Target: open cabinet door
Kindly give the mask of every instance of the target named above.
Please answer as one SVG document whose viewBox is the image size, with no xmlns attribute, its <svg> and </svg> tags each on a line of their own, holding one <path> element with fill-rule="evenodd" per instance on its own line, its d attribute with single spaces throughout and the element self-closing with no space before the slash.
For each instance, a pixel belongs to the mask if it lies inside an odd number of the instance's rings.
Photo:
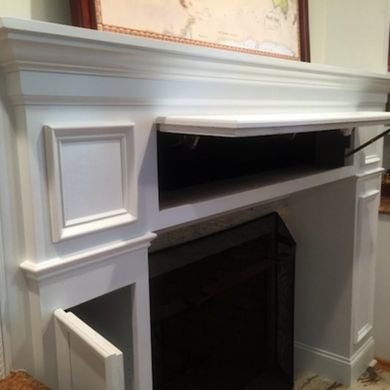
<svg viewBox="0 0 390 390">
<path fill-rule="evenodd" d="M 59 390 L 124 390 L 124 380 L 123 357 L 122 352 L 72 313 L 59 309 L 54 312 L 55 320 L 55 327 L 58 371 L 59 386 Z"/>
</svg>

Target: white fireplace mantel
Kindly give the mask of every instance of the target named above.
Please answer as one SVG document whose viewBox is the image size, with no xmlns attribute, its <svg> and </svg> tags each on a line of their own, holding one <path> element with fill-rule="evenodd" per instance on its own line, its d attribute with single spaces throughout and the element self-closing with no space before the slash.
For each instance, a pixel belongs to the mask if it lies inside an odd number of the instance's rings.
<svg viewBox="0 0 390 390">
<path fill-rule="evenodd" d="M 125 36 L 39 22 L 5 18 L 0 21 L 1 104 L 0 109 L 0 222 L 3 238 L 5 281 L 0 280 L 7 293 L 3 323 L 7 368 L 25 368 L 55 388 L 70 380 L 71 370 L 63 366 L 66 337 L 58 338 L 58 332 L 67 332 L 64 310 L 131 284 L 133 294 L 122 310 L 132 312 L 133 355 L 132 390 L 151 390 L 148 278 L 148 247 L 157 232 L 263 203 L 277 209 L 280 198 L 288 205 L 286 219 L 298 244 L 296 307 L 296 362 L 299 367 L 316 371 L 348 384 L 358 376 L 373 356 L 372 313 L 374 252 L 381 163 L 381 145 L 374 144 L 356 154 L 345 167 L 318 172 L 286 172 L 262 176 L 255 182 L 195 189 L 162 207 L 159 201 L 157 162 L 156 128 L 166 131 L 191 134 L 213 134 L 233 136 L 339 129 L 354 131 L 354 146 L 358 146 L 382 130 L 383 124 L 390 123 L 390 115 L 383 112 L 390 86 L 390 77 L 338 68 Z M 60 313 L 62 321 L 55 334 L 54 312 Z"/>
<path fill-rule="evenodd" d="M 196 106 L 213 102 L 214 93 L 206 98 L 194 95 L 184 98 L 170 89 L 165 89 L 166 83 L 159 84 L 162 88 L 157 96 L 151 97 L 148 90 L 128 90 L 128 79 L 142 80 L 144 86 L 154 88 L 145 80 L 178 81 L 185 80 L 202 81 L 220 88 L 220 83 L 227 83 L 236 87 L 246 85 L 266 87 L 267 103 L 262 102 L 261 108 L 271 108 L 277 100 L 280 105 L 280 96 L 274 96 L 280 88 L 287 89 L 290 94 L 290 100 L 287 104 L 290 108 L 304 104 L 308 107 L 318 107 L 319 102 L 312 93 L 317 90 L 322 90 L 321 111 L 328 105 L 339 104 L 340 110 L 352 103 L 345 100 L 348 95 L 361 103 L 362 94 L 373 93 L 365 103 L 369 105 L 383 104 L 383 100 L 378 94 L 387 93 L 389 78 L 385 76 L 329 66 L 288 61 L 221 50 L 212 50 L 201 47 L 120 35 L 40 22 L 34 22 L 9 18 L 1 18 L 1 38 L 3 42 L 0 60 L 6 73 L 26 72 L 22 78 L 9 78 L 9 95 L 14 104 L 52 104 L 65 103 L 117 105 L 124 104 L 153 105 Z M 66 85 L 66 75 L 93 75 L 96 79 L 93 87 L 87 83 L 78 86 L 84 93 L 75 94 L 71 85 Z M 256 103 L 259 96 L 248 96 L 243 100 L 225 95 L 226 99 L 218 96 L 218 103 L 224 105 L 238 104 L 242 107 Z M 61 93 L 50 88 L 50 76 L 57 73 L 57 84 L 62 86 Z M 294 103 L 297 87 L 306 90 L 308 96 L 302 96 Z M 117 79 L 108 89 L 103 80 L 109 76 Z M 39 83 L 39 76 L 46 72 L 47 84 Z M 34 73 L 37 82 L 26 82 Z M 339 99 L 335 101 L 335 93 L 334 89 L 338 90 Z M 269 86 L 276 92 L 269 95 Z M 114 87 L 116 94 L 110 93 Z"/>
<path fill-rule="evenodd" d="M 297 112 L 284 114 L 280 113 L 257 115 L 223 115 L 193 116 L 172 116 L 157 118 L 156 122 L 159 124 L 159 130 L 163 132 L 192 135 L 202 135 L 226 137 L 244 137 L 299 133 L 304 132 L 322 131 L 333 129 L 350 130 L 357 126 L 363 126 L 378 125 L 390 123 L 390 114 L 386 112 L 343 112 L 337 113 L 333 112 L 329 113 L 320 111 L 322 112 L 302 113 Z"/>
</svg>

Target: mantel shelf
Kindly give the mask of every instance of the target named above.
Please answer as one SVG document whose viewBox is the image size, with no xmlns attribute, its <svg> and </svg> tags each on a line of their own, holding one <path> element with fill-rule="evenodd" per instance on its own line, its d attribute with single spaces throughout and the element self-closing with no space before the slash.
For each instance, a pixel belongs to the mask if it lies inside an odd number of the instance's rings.
<svg viewBox="0 0 390 390">
<path fill-rule="evenodd" d="M 227 137 L 243 137 L 317 131 L 337 129 L 349 129 L 360 126 L 379 125 L 390 124 L 390 112 L 348 112 L 322 113 L 297 113 L 249 115 L 218 115 L 196 116 L 169 116 L 157 118 L 156 123 L 159 124 L 159 130 L 163 132 L 196 135 L 201 135 Z"/>
</svg>

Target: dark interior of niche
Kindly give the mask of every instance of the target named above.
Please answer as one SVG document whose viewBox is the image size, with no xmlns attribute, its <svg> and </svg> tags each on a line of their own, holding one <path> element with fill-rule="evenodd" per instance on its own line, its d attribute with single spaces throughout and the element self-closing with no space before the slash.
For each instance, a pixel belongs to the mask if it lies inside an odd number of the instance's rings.
<svg viewBox="0 0 390 390">
<path fill-rule="evenodd" d="M 202 184 L 214 182 L 288 168 L 301 167 L 306 167 L 322 169 L 331 169 L 340 167 L 345 165 L 345 149 L 350 146 L 350 137 L 345 135 L 339 130 L 331 130 L 327 131 L 254 137 L 242 137 L 236 138 L 174 134 L 157 132 L 159 189 L 160 195 L 165 192 Z"/>
</svg>

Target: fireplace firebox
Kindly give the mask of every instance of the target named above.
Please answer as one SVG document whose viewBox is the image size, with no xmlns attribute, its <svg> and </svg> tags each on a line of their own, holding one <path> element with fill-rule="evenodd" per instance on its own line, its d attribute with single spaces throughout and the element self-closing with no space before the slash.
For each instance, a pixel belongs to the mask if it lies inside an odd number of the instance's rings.
<svg viewBox="0 0 390 390">
<path fill-rule="evenodd" d="M 149 260 L 152 332 L 153 372 L 154 390 L 209 390 L 291 389 L 293 385 L 293 319 L 295 242 L 277 212 L 213 234 L 152 253 Z"/>
</svg>

